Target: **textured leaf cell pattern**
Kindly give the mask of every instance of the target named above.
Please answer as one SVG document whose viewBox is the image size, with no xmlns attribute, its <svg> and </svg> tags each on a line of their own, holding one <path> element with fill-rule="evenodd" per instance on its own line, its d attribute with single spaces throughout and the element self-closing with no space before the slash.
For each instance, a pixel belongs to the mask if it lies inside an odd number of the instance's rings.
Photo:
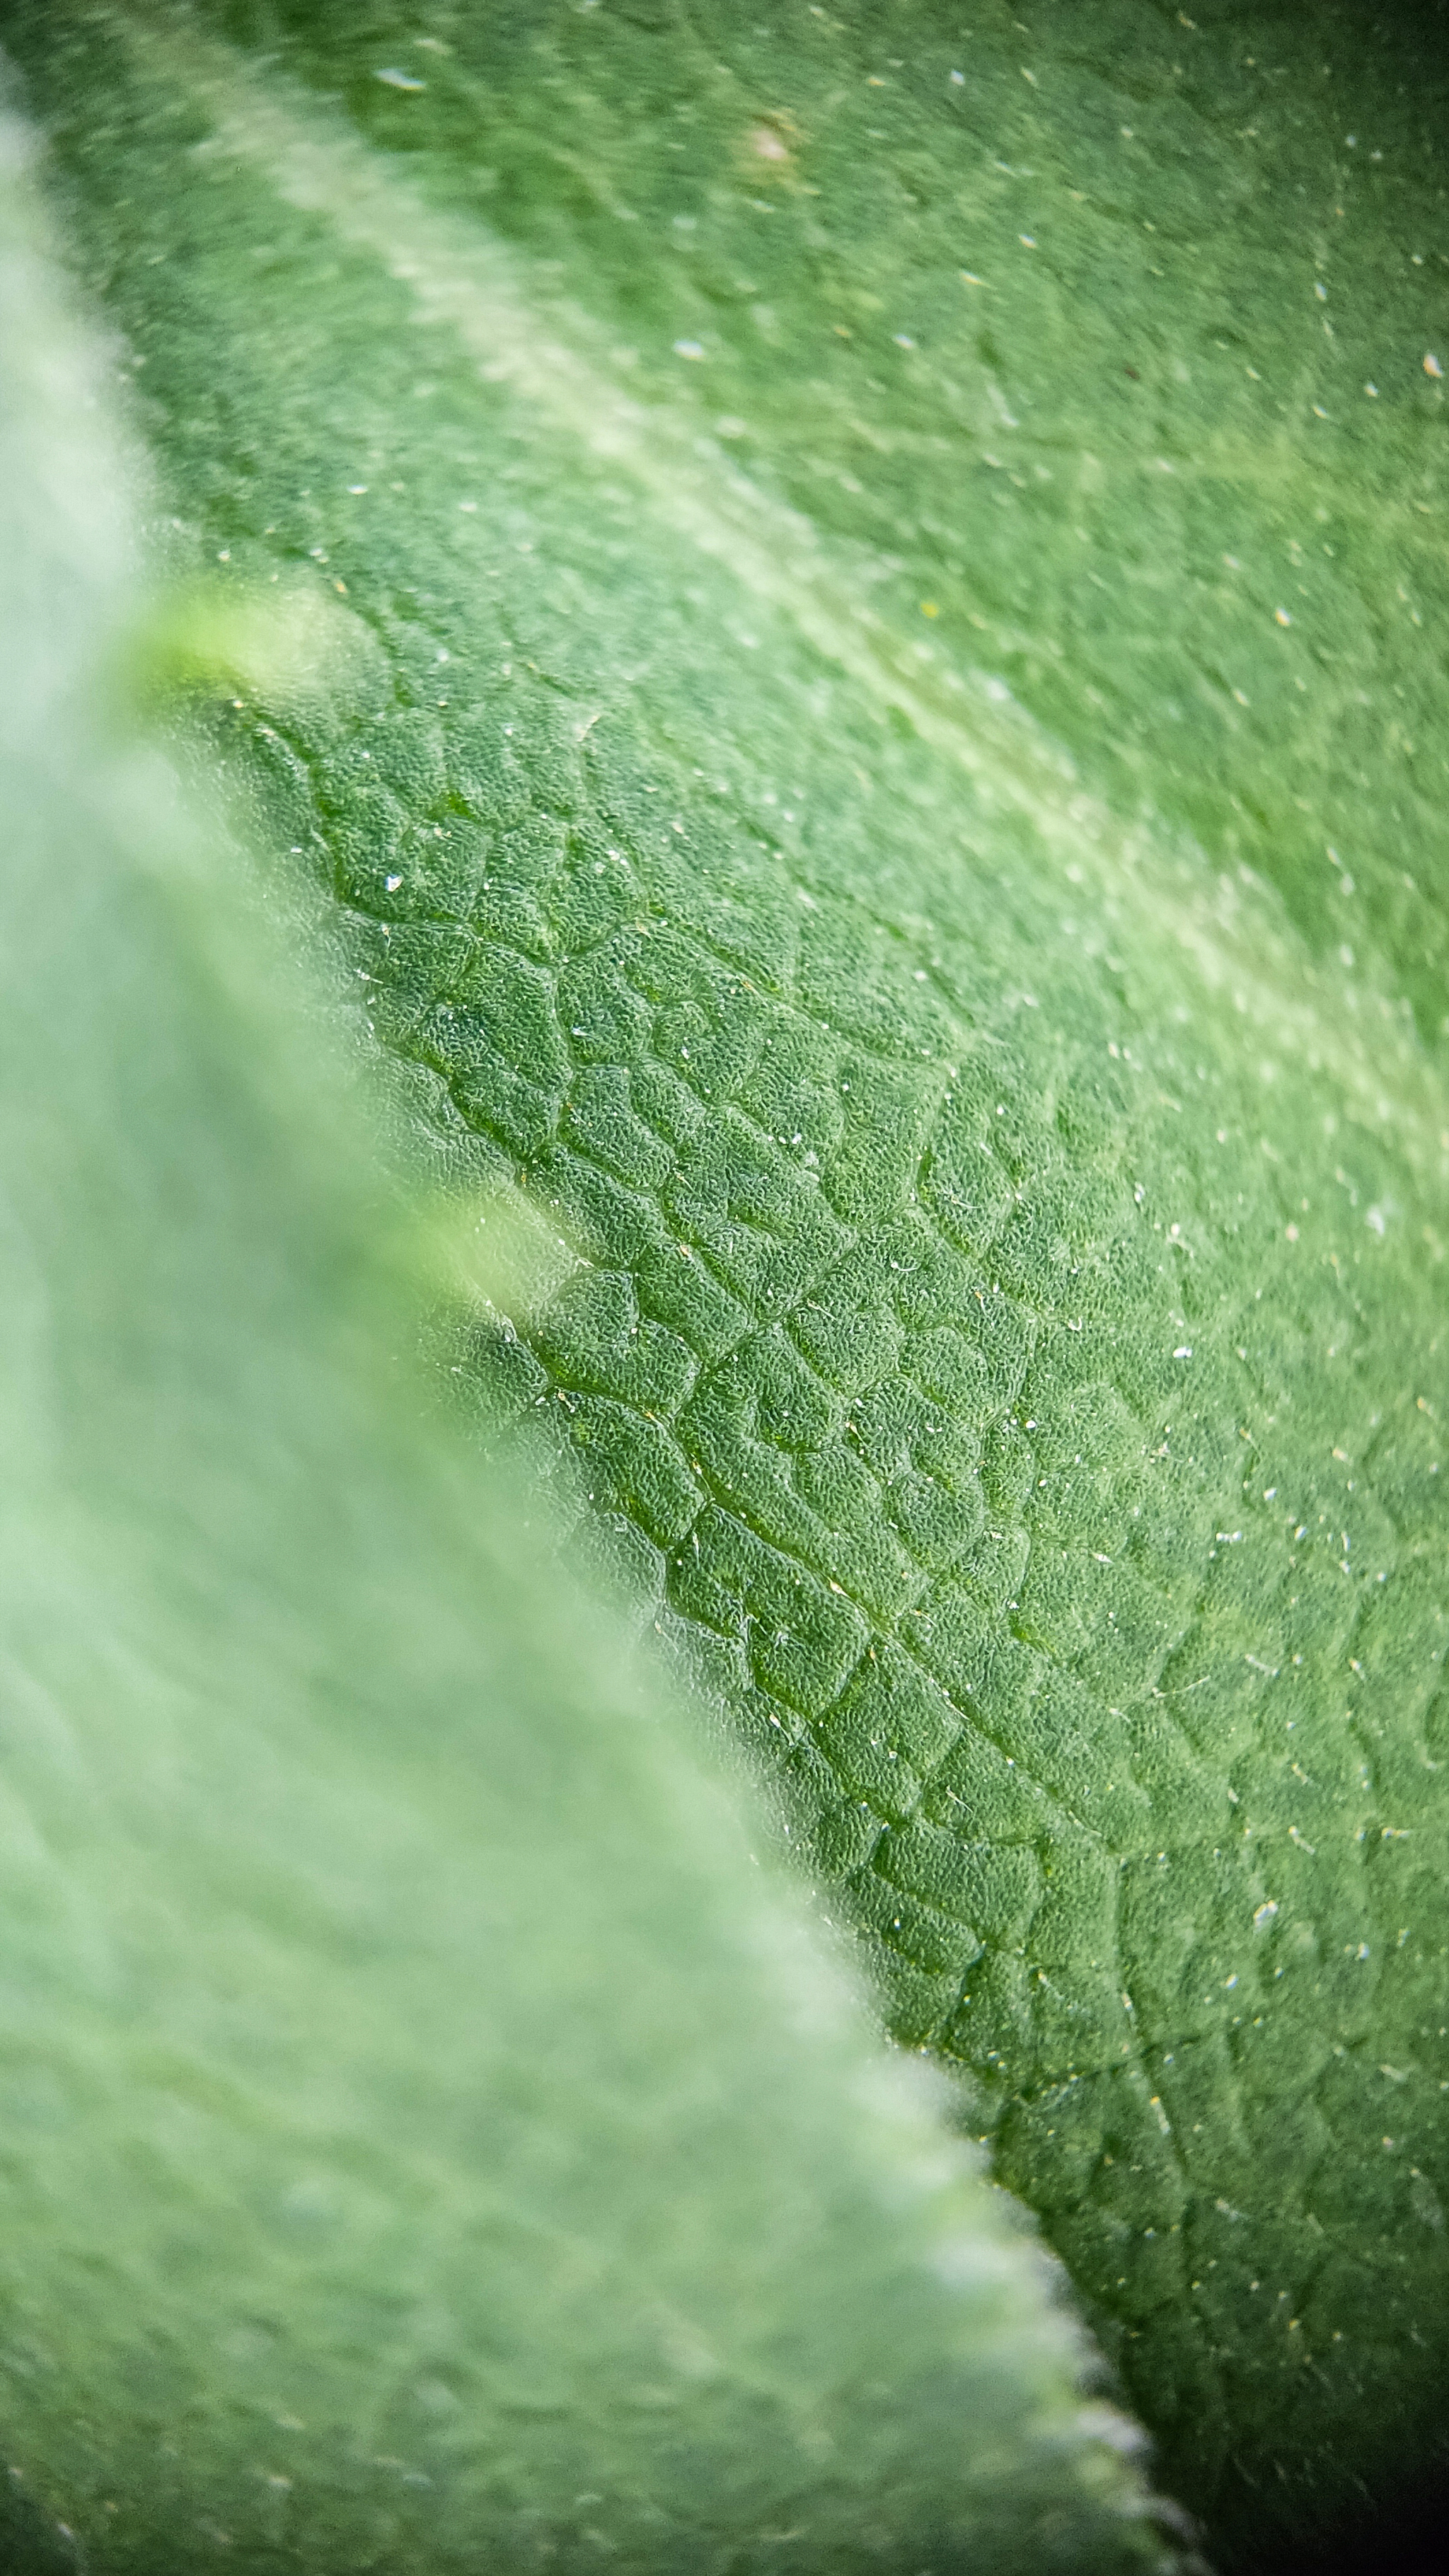
<svg viewBox="0 0 1449 2576">
<path fill-rule="evenodd" d="M 98 345 L 74 325 L 37 201 L 32 137 L 0 111 L 0 796 L 27 935 L 0 952 L 0 1285 L 8 1342 L 0 1389 L 0 1668 L 4 1674 L 0 2230 L 0 2560 L 9 2576 L 143 2576 L 223 2565 L 256 2576 L 473 2576 L 484 2567 L 743 2576 L 907 2576 L 932 2563 L 1014 2576 L 1124 2576 L 1185 2566 L 1141 2477 L 1137 2428 L 1083 2393 L 1085 2339 L 1023 2216 L 944 2121 L 942 2078 L 890 2051 L 721 1780 L 688 1712 L 565 1576 L 540 1500 L 488 1464 L 405 1359 L 431 1254 L 411 1227 L 402 1271 L 378 1218 L 375 1154 L 296 961 L 228 884 L 223 836 L 195 830 L 162 767 L 96 717 L 102 638 L 134 610 L 134 542 Z"/>
<path fill-rule="evenodd" d="M 964 2111 L 1063 2259 L 1174 2484 L 1230 2568 L 1403 2474 L 1439 2425 L 1449 2307 L 1445 1599 L 1443 606 L 1442 151 L 1425 140 L 1425 83 L 1444 80 L 1441 16 L 1370 35 L 1361 11 L 1076 10 L 774 9 L 769 24 L 662 4 L 589 10 L 225 10 L 12 12 L 83 255 L 122 332 L 172 560 L 249 602 L 311 584 L 322 637 L 307 671 L 190 688 L 210 758 L 299 885 L 324 891 L 331 951 L 391 1060 L 393 1116 L 488 1239 L 526 1220 L 534 1268 L 454 1329 L 449 1361 L 480 1418 L 517 1426 L 610 1527 L 652 1624 L 731 1710 L 840 1921 L 864 1944 L 894 2033 L 960 2071 Z"/>
</svg>

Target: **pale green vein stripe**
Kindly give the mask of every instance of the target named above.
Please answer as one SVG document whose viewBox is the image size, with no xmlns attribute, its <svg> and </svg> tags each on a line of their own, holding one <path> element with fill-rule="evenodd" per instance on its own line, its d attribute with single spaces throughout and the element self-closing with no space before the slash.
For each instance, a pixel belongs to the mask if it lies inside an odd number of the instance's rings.
<svg viewBox="0 0 1449 2576">
<path fill-rule="evenodd" d="M 1370 1125 L 1394 1124 L 1401 1147 L 1448 1173 L 1449 1099 L 1387 994 L 1334 991 L 1285 922 L 1277 898 L 1246 870 L 1218 877 L 1205 851 L 1155 817 L 1128 825 L 1081 785 L 1072 762 L 991 674 L 947 669 L 932 646 L 909 646 L 869 602 L 880 568 L 873 555 L 824 541 L 805 517 L 743 476 L 718 445 L 660 405 L 641 403 L 619 383 L 603 336 L 584 313 L 531 295 L 526 264 L 482 224 L 430 207 L 410 177 L 268 60 L 253 62 L 188 24 L 121 20 L 146 73 L 179 83 L 214 120 L 214 133 L 196 150 L 249 163 L 285 204 L 328 221 L 342 242 L 372 257 L 409 290 L 421 319 L 450 329 L 485 381 L 504 389 L 645 495 L 657 524 L 725 568 L 754 602 L 784 618 L 874 704 L 899 710 L 922 740 L 966 774 L 982 809 L 1026 824 L 1056 872 L 1094 881 L 1109 933 L 1159 950 L 1165 937 L 1191 962 L 1210 1001 L 1239 1013 L 1309 1073 L 1329 1072 Z"/>
</svg>

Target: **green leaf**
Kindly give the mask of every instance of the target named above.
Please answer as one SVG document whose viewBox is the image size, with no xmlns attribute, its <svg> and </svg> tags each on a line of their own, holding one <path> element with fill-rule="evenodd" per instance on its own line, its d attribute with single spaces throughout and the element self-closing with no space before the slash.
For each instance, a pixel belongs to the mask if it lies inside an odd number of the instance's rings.
<svg viewBox="0 0 1449 2576">
<path fill-rule="evenodd" d="M 101 740 L 102 651 L 133 618 L 124 469 L 96 423 L 106 389 L 59 312 L 9 120 L 0 126 L 0 734 L 12 927 L 0 972 L 0 1266 L 8 1348 L 0 1393 L 3 1710 L 0 2250 L 0 2534 L 16 2576 L 223 2566 L 335 2576 L 510 2569 L 802 2570 L 1150 2570 L 1164 2563 L 1121 2416 L 1079 2400 L 1082 2343 L 1017 2215 L 941 2123 L 939 2081 L 888 2059 L 774 1871 L 763 1867 L 686 1711 L 637 1670 L 619 1630 L 564 1586 L 547 1519 L 433 1414 L 404 1350 L 433 1255 L 397 1243 L 397 1204 L 378 1198 L 337 1063 L 317 1050 L 294 975 L 199 841 L 159 763 Z"/>
<path fill-rule="evenodd" d="M 219 597 L 180 616 L 170 664 L 225 782 L 318 918 L 397 1073 L 382 1106 L 431 1169 L 528 1252 L 484 1282 L 449 1351 L 472 1397 L 631 1542 L 651 1621 L 711 1682 L 874 1962 L 893 2028 L 961 2070 L 964 2107 L 1044 2226 L 1224 2566 L 1273 2565 L 1441 2459 L 1449 2309 L 1443 1273 L 1446 1168 L 1442 368 L 1437 40 L 1340 8 L 1039 11 L 773 7 L 360 8 L 11 9 L 83 261 L 119 330 L 159 477 L 166 556 Z"/>
</svg>

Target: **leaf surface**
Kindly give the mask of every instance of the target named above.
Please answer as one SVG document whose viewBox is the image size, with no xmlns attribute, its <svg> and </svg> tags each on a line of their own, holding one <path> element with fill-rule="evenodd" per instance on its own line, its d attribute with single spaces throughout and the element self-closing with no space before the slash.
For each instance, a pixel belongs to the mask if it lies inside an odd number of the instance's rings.
<svg viewBox="0 0 1449 2576">
<path fill-rule="evenodd" d="M 937 11 L 673 8 L 121 10 L 13 12 L 84 252 L 127 343 L 181 564 L 210 562 L 233 604 L 210 740 L 232 790 L 320 888 L 425 1156 L 461 1191 L 532 1212 L 528 1277 L 480 1308 L 454 1363 L 625 1536 L 656 1626 L 712 1680 L 873 1958 L 894 2029 L 962 2070 L 970 2114 L 1043 2224 L 1225 2563 L 1255 2564 L 1421 2465 L 1439 2442 L 1446 2361 L 1444 1359 L 1442 348 L 1436 348 L 1438 16 L 1368 35 L 1360 14 L 1096 9 L 948 27 Z M 310 674 L 280 679 L 241 629 L 272 585 L 320 621 Z"/>
<path fill-rule="evenodd" d="M 9 900 L 25 926 L 0 965 L 0 1259 L 8 1349 L 0 1396 L 4 2148 L 0 2171 L 0 2550 L 17 2576 L 231 2567 L 337 2576 L 507 2568 L 802 2569 L 1154 2569 L 1165 2555 L 1128 2462 L 1134 2428 L 1078 2397 L 1083 2348 L 1041 2251 L 940 2118 L 939 2082 L 889 2059 L 773 1872 L 761 1866 L 689 1715 L 638 1671 L 620 1631 L 563 1586 L 545 1514 L 463 1448 L 403 1359 L 428 1261 L 398 1245 L 338 1077 L 276 952 L 199 842 L 159 764 L 117 752 L 96 720 L 102 647 L 135 612 L 124 472 L 97 425 L 105 390 L 60 311 L 6 121 L 0 272 L 0 699 Z"/>
</svg>

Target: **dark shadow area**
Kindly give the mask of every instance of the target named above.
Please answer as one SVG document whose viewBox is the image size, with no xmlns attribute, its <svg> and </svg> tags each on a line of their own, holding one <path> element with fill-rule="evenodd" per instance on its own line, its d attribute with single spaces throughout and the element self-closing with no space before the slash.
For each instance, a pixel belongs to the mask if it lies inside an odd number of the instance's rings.
<svg viewBox="0 0 1449 2576">
<path fill-rule="evenodd" d="M 1366 2505 L 1362 2516 L 1343 2521 L 1317 2539 L 1309 2539 L 1272 2566 L 1271 2576 L 1432 2576 L 1449 2562 L 1449 2518 L 1445 2511 L 1449 2493 L 1449 2467 L 1442 2466 L 1434 2477 L 1406 2491 L 1399 2500 Z M 1269 2562 L 1265 2558 L 1261 2576 L 1270 2576 Z"/>
<path fill-rule="evenodd" d="M 75 2576 L 77 2561 L 75 2543 L 57 2529 L 26 2491 L 17 2470 L 0 2467 L 0 2570 L 26 2569 L 28 2576 Z"/>
</svg>

